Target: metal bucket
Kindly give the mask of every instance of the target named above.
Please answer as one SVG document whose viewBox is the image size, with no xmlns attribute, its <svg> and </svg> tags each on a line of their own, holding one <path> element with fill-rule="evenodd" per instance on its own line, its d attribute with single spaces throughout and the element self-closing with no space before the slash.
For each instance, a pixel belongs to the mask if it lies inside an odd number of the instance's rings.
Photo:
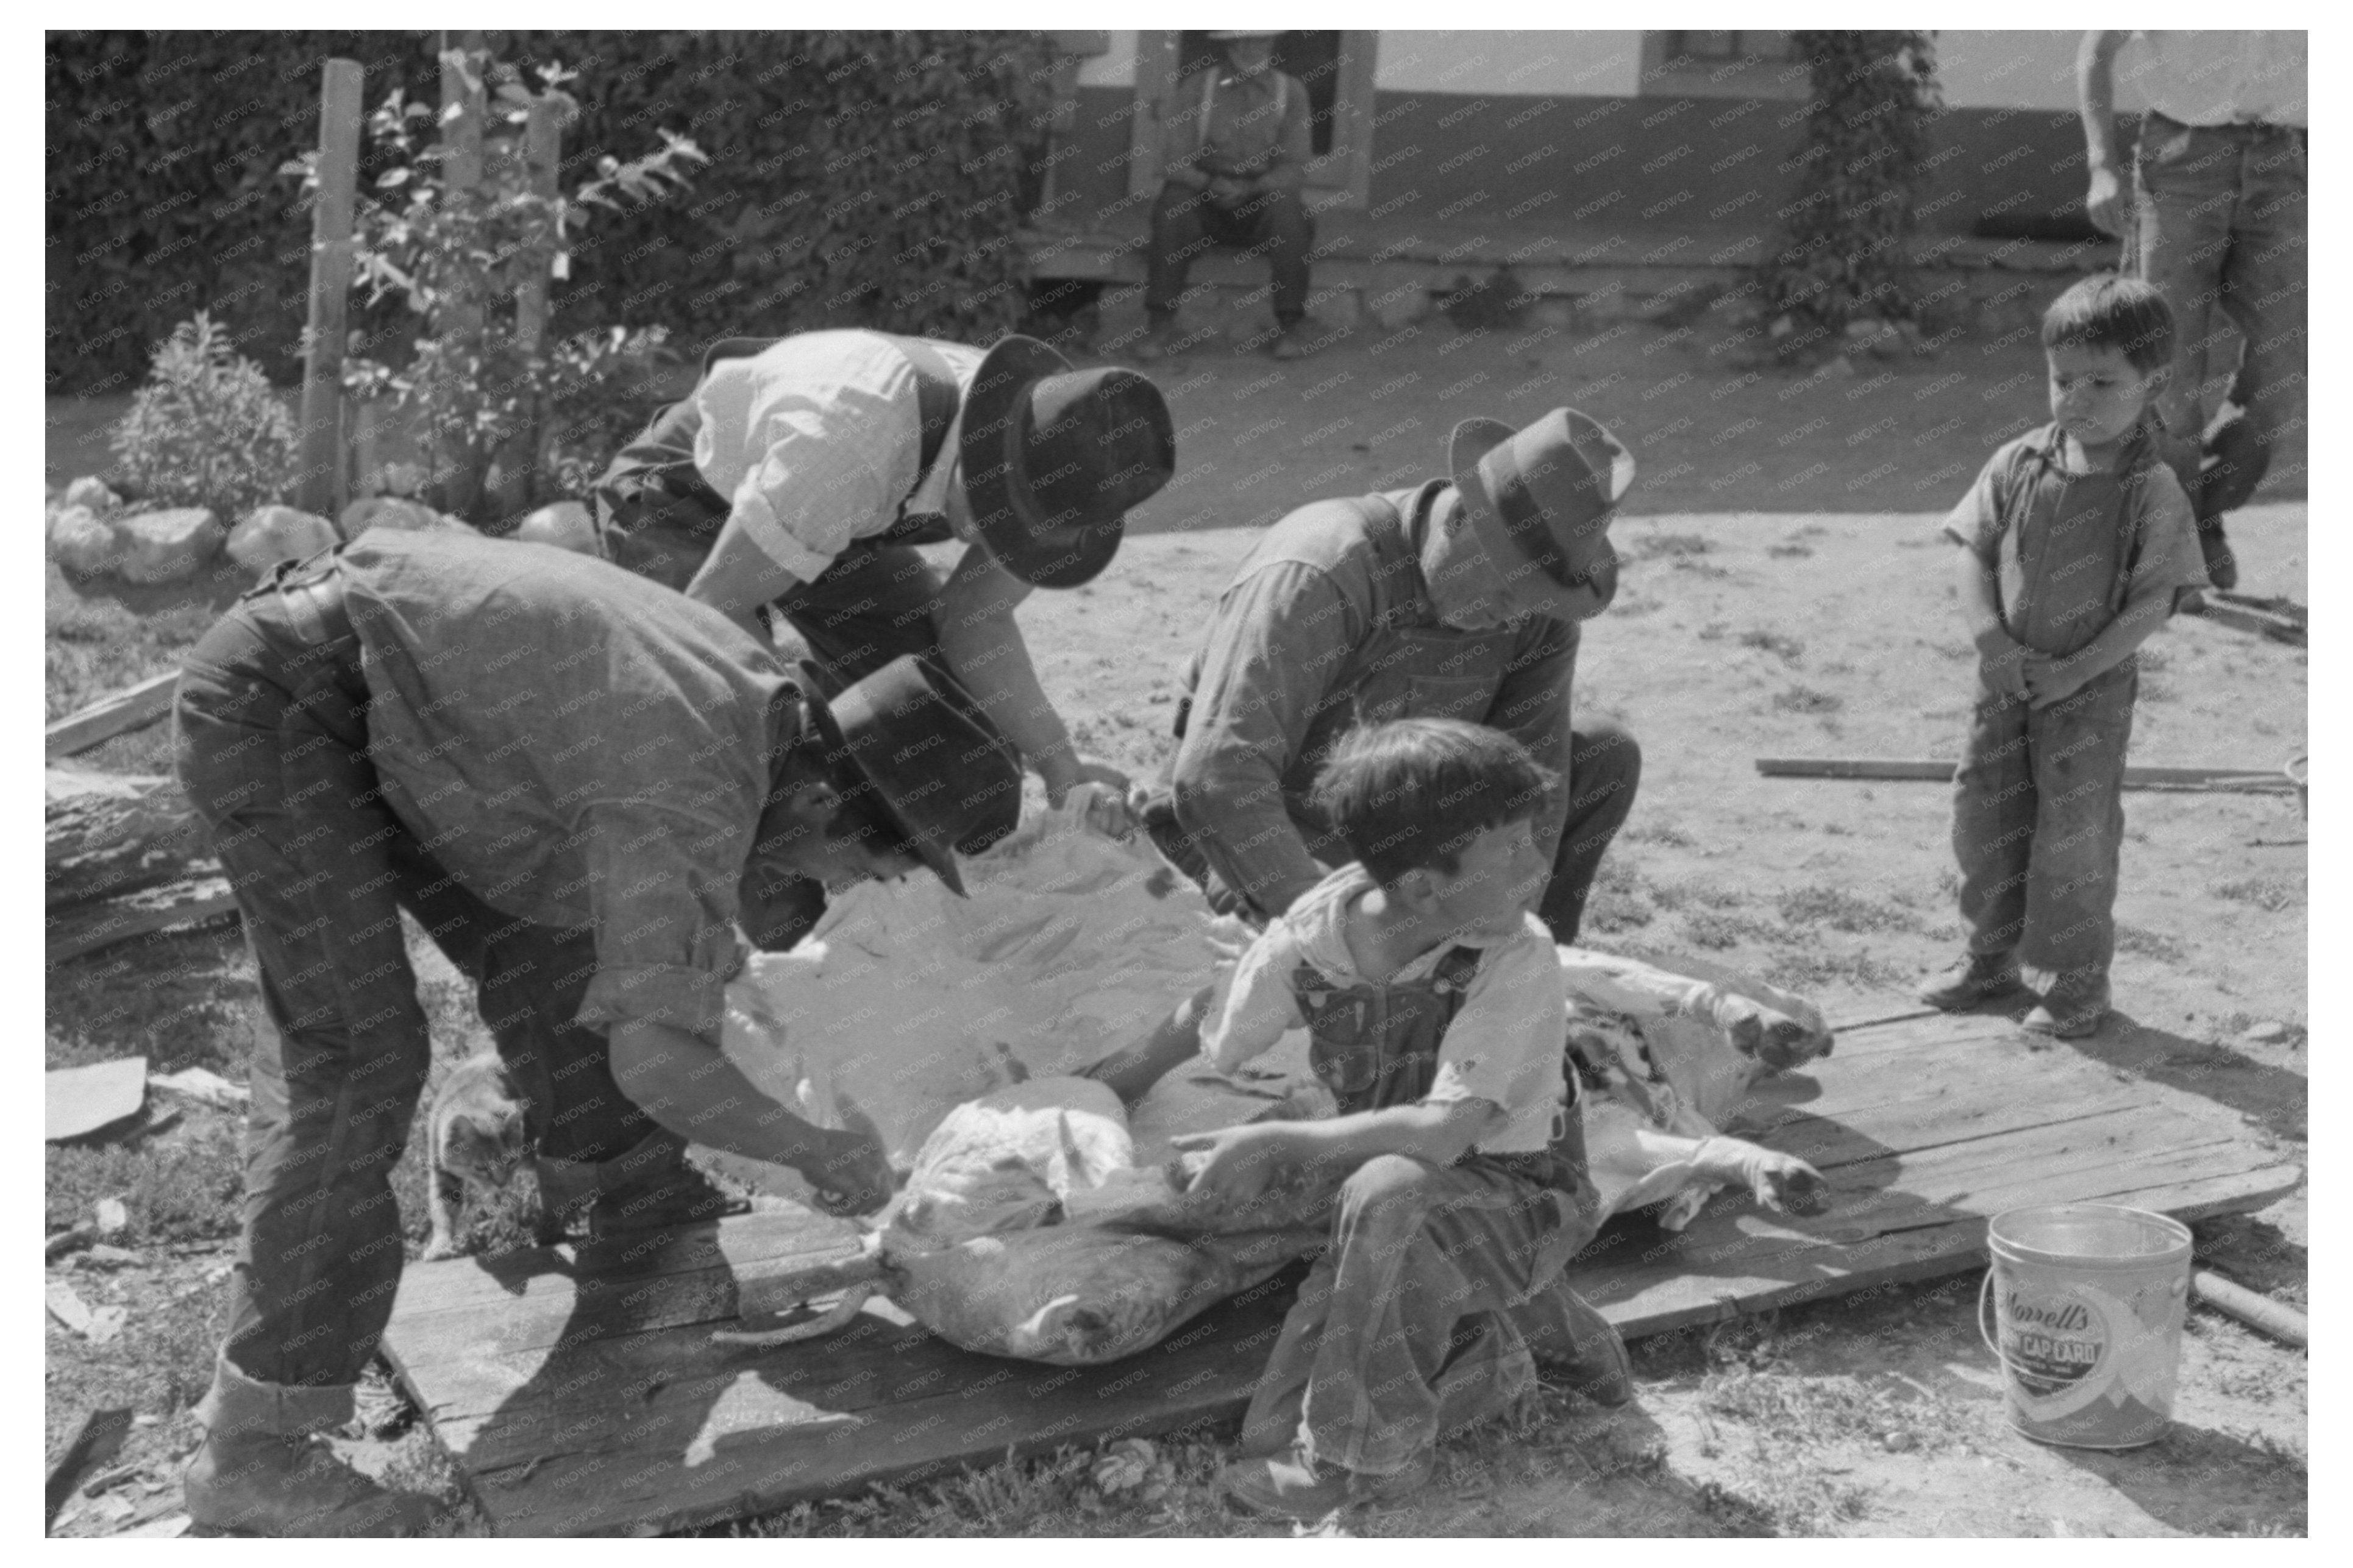
<svg viewBox="0 0 2353 1568">
<path fill-rule="evenodd" d="M 2191 1237 L 2186 1226 L 2162 1215 L 2112 1205 L 2075 1204 L 2014 1209 L 1997 1215 L 1989 1224 L 1989 1269 L 1979 1299 L 1980 1332 L 2004 1369 L 2012 1425 L 2024 1436 L 2053 1445 L 2105 1449 L 2134 1447 L 2157 1440 L 2169 1422 L 2190 1276 Z M 1996 1321 L 1985 1322 L 1989 1299 Z"/>
<path fill-rule="evenodd" d="M 2284 772 L 2296 790 L 2300 815 L 2308 821 L 2308 755 L 2297 755 L 2285 764 Z"/>
</svg>

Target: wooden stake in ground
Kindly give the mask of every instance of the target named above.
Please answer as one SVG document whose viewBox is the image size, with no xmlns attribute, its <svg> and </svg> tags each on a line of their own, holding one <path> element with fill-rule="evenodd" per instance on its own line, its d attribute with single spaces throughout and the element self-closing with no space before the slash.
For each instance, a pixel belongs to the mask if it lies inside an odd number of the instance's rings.
<svg viewBox="0 0 2353 1568">
<path fill-rule="evenodd" d="M 486 113 L 485 68 L 487 51 L 480 30 L 459 33 L 454 46 L 446 42 L 440 53 L 442 115 L 440 138 L 444 199 L 454 204 L 466 198 L 480 185 L 482 171 L 482 130 Z M 483 477 L 466 448 L 451 454 L 440 450 L 440 434 L 435 433 L 433 453 L 434 479 L 441 488 L 440 510 L 470 521 Z M 482 331 L 483 314 L 480 300 L 463 289 L 451 293 L 437 310 L 431 331 L 442 341 L 476 342 Z"/>
<path fill-rule="evenodd" d="M 354 245 L 353 234 L 363 73 L 358 62 L 332 58 L 323 64 L 317 192 L 314 212 L 301 413 L 300 506 L 319 516 L 338 517 L 345 499 L 345 464 L 343 450 L 341 375 L 346 329 L 346 305 L 353 274 Z"/>
<path fill-rule="evenodd" d="M 521 426 L 498 454 L 491 479 L 493 503 L 501 519 L 512 519 L 533 504 L 545 411 L 535 394 L 528 403 Z M 547 246 L 533 247 L 515 260 L 516 346 L 527 359 L 543 349 L 550 310 L 549 286 L 553 256 Z M 555 200 L 564 108 L 559 100 L 541 94 L 530 105 L 523 150 L 527 184 L 532 194 L 552 204 Z"/>
<path fill-rule="evenodd" d="M 1951 782 L 1958 764 L 1951 761 L 1862 758 L 1796 758 L 1761 757 L 1755 760 L 1756 770 L 1763 775 L 1868 781 Z M 2274 770 L 2188 766 L 2128 766 L 2125 771 L 2124 788 L 2162 788 L 2262 793 L 2291 791 L 2295 785 L 2286 773 Z"/>
</svg>

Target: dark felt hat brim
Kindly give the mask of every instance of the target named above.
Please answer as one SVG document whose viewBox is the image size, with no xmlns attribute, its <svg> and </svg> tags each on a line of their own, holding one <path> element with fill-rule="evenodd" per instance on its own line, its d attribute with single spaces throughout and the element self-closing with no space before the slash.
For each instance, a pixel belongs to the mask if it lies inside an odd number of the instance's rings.
<svg viewBox="0 0 2353 1568">
<path fill-rule="evenodd" d="M 1039 340 L 1012 333 L 986 353 L 964 400 L 958 447 L 966 495 L 984 545 L 1006 569 L 1027 583 L 1051 588 L 1077 586 L 1093 579 L 1115 555 L 1123 535 L 1119 526 L 1050 524 L 1037 508 L 1026 477 L 1025 415 L 1028 397 L 1038 382 L 1074 369 L 1066 357 Z"/>
<path fill-rule="evenodd" d="M 1492 451 L 1520 434 L 1514 427 L 1489 417 L 1473 417 L 1458 423 L 1449 440 L 1449 469 L 1468 510 L 1471 525 L 1491 562 L 1500 569 L 1508 569 L 1518 553 L 1499 505 L 1479 465 Z M 1583 580 L 1568 584 L 1559 583 L 1542 574 L 1544 586 L 1557 616 L 1576 619 L 1591 609 L 1592 591 Z M 1613 510 L 1622 496 L 1626 476 L 1613 473 L 1599 476 L 1606 496 L 1604 517 Z M 1566 411 L 1573 424 L 1623 450 L 1603 426 L 1574 410 Z"/>
</svg>

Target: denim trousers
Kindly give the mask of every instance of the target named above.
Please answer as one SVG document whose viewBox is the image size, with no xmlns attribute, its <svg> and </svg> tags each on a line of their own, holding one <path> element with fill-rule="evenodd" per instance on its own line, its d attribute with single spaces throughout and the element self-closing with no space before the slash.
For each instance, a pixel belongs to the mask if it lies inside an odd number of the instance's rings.
<svg viewBox="0 0 2353 1568">
<path fill-rule="evenodd" d="M 1952 838 L 1960 873 L 1959 905 L 1972 953 L 1989 956 L 2010 952 L 2085 990 L 2104 988 L 2114 951 L 2114 907 L 2124 826 L 2121 794 L 2137 687 L 2137 664 L 2129 660 L 2038 711 L 2021 699 L 1999 695 L 1979 685 L 1963 761 L 1957 774 Z"/>
<path fill-rule="evenodd" d="M 618 1158 L 659 1131 L 612 1080 L 604 1034 L 573 1022 L 596 963 L 592 931 L 542 926 L 496 911 L 455 881 L 385 805 L 368 750 L 367 692 L 353 639 L 311 641 L 278 597 L 290 568 L 241 602 L 195 646 L 185 665 L 175 708 L 178 773 L 231 881 L 259 975 L 262 1016 L 254 1019 L 242 1221 L 222 1380 L 236 1384 L 242 1418 L 267 1430 L 314 1431 L 349 1418 L 350 1391 L 381 1337 L 403 1267 L 403 1234 L 388 1175 L 401 1157 L 429 1068 L 431 1046 L 406 945 L 402 915 L 415 919 L 478 988 L 478 1007 L 527 1107 L 527 1129 L 543 1157 L 594 1163 Z"/>
<path fill-rule="evenodd" d="M 1367 1160 L 1342 1185 L 1327 1247 L 1300 1288 L 1244 1417 L 1244 1450 L 1268 1451 L 1295 1429 L 1315 1460 L 1368 1475 L 1391 1475 L 1417 1462 L 1441 1436 L 1511 1409 L 1536 1389 L 1535 1358 L 1569 1360 L 1577 1353 L 1564 1267 L 1594 1236 L 1599 1219 L 1598 1194 L 1579 1172 L 1571 1192 L 1478 1154 L 1444 1169 L 1404 1154 Z"/>
<path fill-rule="evenodd" d="M 2226 320 L 2243 335 L 2244 349 L 2233 391 L 2266 446 L 2302 424 L 2306 411 L 2307 276 L 2306 138 L 2301 128 L 2256 124 L 2190 128 L 2152 112 L 2144 118 L 2136 161 L 2136 226 L 2126 247 L 2128 265 L 2162 293 L 2176 320 L 2175 374 L 2157 399 L 2168 430 L 2167 460 L 2188 488 L 2197 470 L 2199 440 L 2206 420 L 2200 399 L 2211 346 Z"/>
<path fill-rule="evenodd" d="M 1297 191 L 1271 190 L 1228 209 L 1211 203 L 1206 194 L 1171 182 L 1164 187 L 1152 213 L 1147 258 L 1146 310 L 1154 318 L 1164 318 L 1177 310 L 1193 258 L 1213 246 L 1238 247 L 1246 255 L 1266 257 L 1271 271 L 1271 308 L 1276 322 L 1287 326 L 1305 317 L 1310 284 L 1310 258 L 1315 227 Z"/>
</svg>

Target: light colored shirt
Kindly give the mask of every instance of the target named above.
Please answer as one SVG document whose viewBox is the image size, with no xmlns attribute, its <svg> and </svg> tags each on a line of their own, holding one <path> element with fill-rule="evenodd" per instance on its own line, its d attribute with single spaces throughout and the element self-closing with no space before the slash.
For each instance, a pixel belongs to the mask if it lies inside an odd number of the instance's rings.
<svg viewBox="0 0 2353 1568">
<path fill-rule="evenodd" d="M 713 364 L 693 395 L 701 421 L 693 459 L 705 482 L 731 503 L 730 521 L 776 563 L 803 581 L 814 581 L 854 542 L 889 531 L 918 481 L 922 436 L 916 374 L 910 361 L 883 335 L 857 329 L 804 333 L 786 338 L 756 355 Z M 984 353 L 966 345 L 933 342 L 964 389 L 971 384 Z M 953 462 L 955 430 L 939 461 Z"/>
<path fill-rule="evenodd" d="M 2205 126 L 2257 121 L 2302 127 L 2307 124 L 2307 34 L 2301 30 L 2137 30 L 2117 58 L 2117 79 L 2137 88 L 2147 109 L 2185 125 Z"/>
<path fill-rule="evenodd" d="M 455 880 L 500 912 L 558 929 L 593 928 L 596 968 L 577 1017 L 586 1024 L 647 1018 L 716 1039 L 726 978 L 737 967 L 739 888 L 789 713 L 775 701 L 787 679 L 776 658 L 721 614 L 617 566 L 548 545 L 375 530 L 343 548 L 344 596 L 369 693 L 369 750 L 387 805 Z"/>
<path fill-rule="evenodd" d="M 1489 1101 L 1504 1111 L 1504 1125 L 1477 1140 L 1473 1148 L 1488 1153 L 1535 1152 L 1547 1148 L 1567 1102 L 1563 1062 L 1567 991 L 1556 944 L 1542 921 L 1528 914 L 1520 931 L 1501 941 L 1461 940 L 1442 943 L 1402 967 L 1388 984 L 1426 981 L 1453 947 L 1478 947 L 1480 963 L 1441 1040 L 1436 1077 L 1422 1104 L 1449 1104 L 1474 1099 Z M 1271 1048 L 1285 1031 L 1307 1023 L 1293 989 L 1293 974 L 1303 962 L 1337 986 L 1365 984 L 1345 941 L 1345 927 L 1349 910 L 1377 885 L 1361 865 L 1352 863 L 1332 872 L 1268 926 L 1221 981 L 1202 1035 L 1203 1054 L 1223 1074 Z"/>
</svg>

